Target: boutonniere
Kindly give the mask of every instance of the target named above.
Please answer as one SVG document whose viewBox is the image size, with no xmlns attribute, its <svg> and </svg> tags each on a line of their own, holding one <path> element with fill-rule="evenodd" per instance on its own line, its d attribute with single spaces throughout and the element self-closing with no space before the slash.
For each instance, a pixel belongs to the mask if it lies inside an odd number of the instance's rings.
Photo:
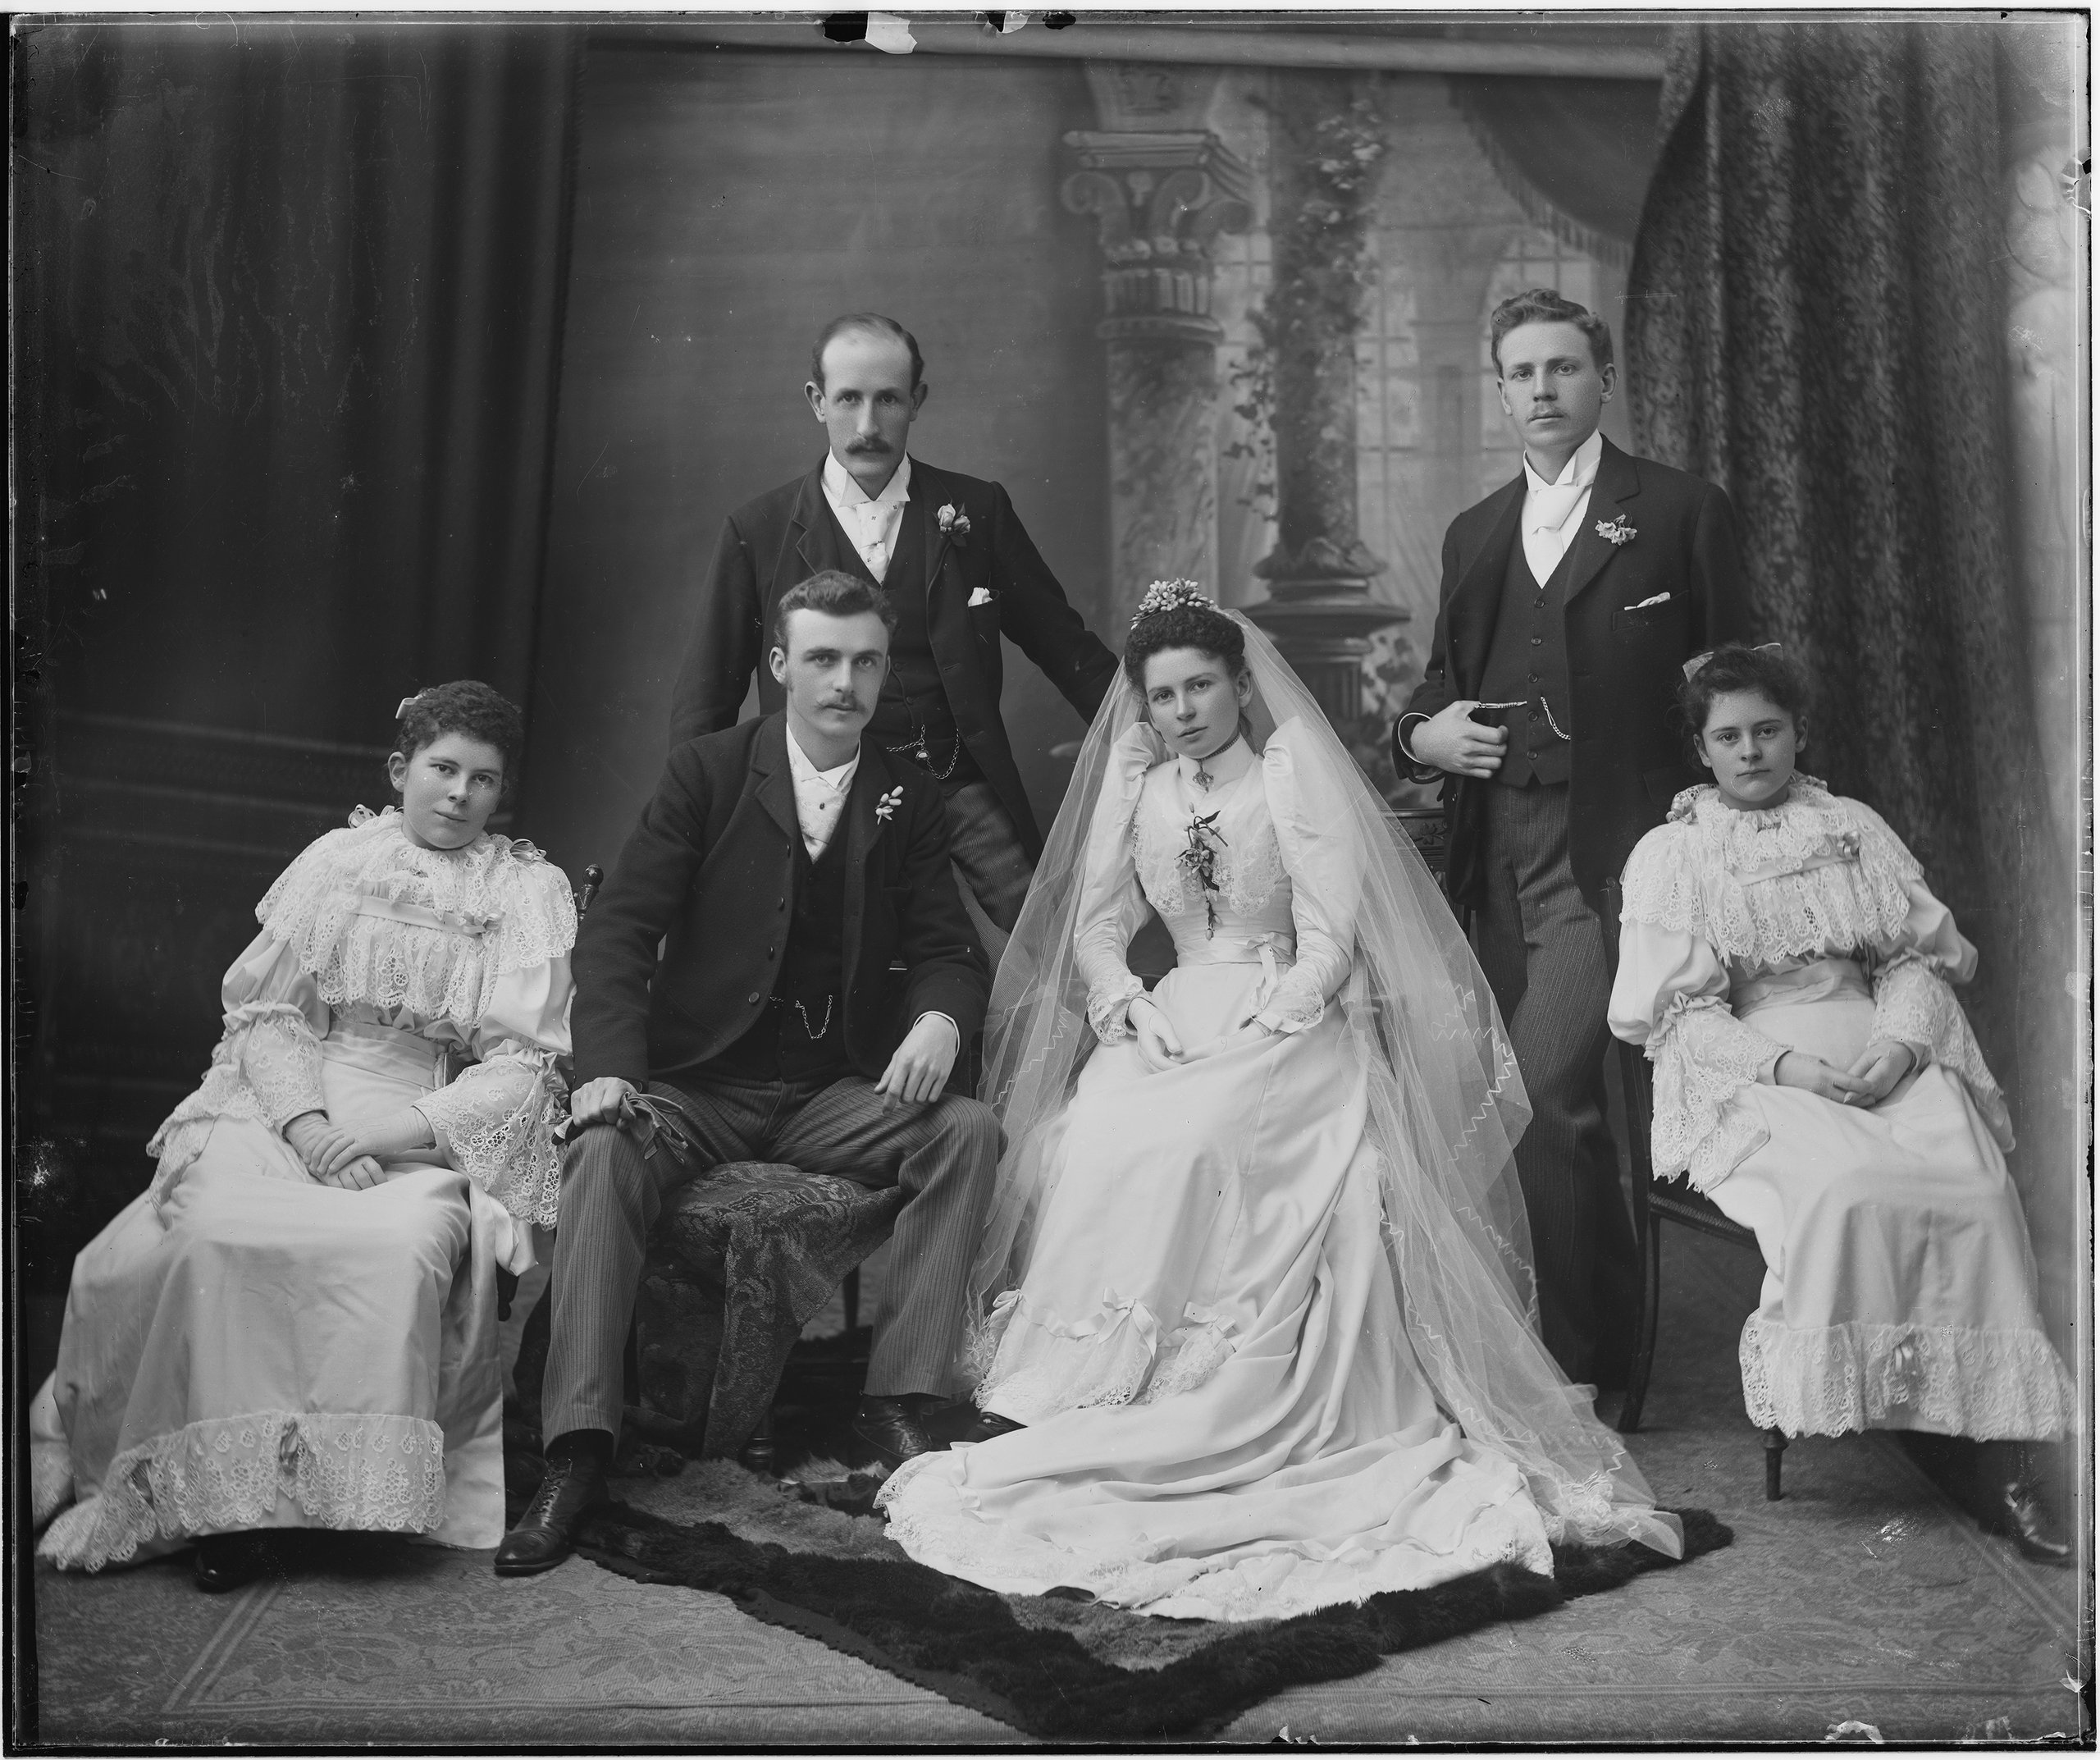
<svg viewBox="0 0 2100 1760">
<path fill-rule="evenodd" d="M 971 528 L 971 523 L 966 513 L 951 503 L 943 505 L 937 510 L 936 518 L 939 530 L 959 548 L 966 547 L 965 542 Z"/>
<path fill-rule="evenodd" d="M 987 587 L 980 586 L 973 591 L 966 603 L 968 608 L 975 608 L 993 604 L 994 597 Z"/>
<path fill-rule="evenodd" d="M 1600 519 L 1596 523 L 1595 529 L 1597 534 L 1617 548 L 1633 541 L 1637 535 L 1637 530 L 1627 523 L 1623 513 L 1609 523 Z"/>
<path fill-rule="evenodd" d="M 904 791 L 901 784 L 879 796 L 875 808 L 875 817 L 879 822 L 886 821 L 893 816 L 902 799 Z"/>
</svg>

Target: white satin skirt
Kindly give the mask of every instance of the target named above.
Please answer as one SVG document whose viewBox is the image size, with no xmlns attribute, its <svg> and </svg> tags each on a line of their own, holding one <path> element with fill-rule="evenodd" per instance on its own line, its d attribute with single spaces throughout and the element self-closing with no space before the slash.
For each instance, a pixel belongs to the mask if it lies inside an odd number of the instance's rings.
<svg viewBox="0 0 2100 1760">
<path fill-rule="evenodd" d="M 882 1494 L 892 1536 L 919 1561 L 1002 1592 L 1038 1593 L 1062 1584 L 1149 1614 L 1234 1621 L 1279 1617 L 1388 1590 L 1424 1588 L 1504 1561 L 1551 1570 L 1545 1524 L 1516 1465 L 1466 1437 L 1438 1404 L 1413 1357 L 1384 1242 L 1363 1084 L 1335 1013 L 1305 1031 L 1153 1071 L 1132 1040 L 1095 1052 L 1059 1125 L 1058 1173 L 1021 1284 L 998 1310 L 980 1402 L 1028 1426 L 988 1442 L 907 1461 Z M 1214 964 L 1177 967 L 1153 993 L 1185 1047 L 1201 1046 L 1248 1011 L 1263 976 L 1260 966 Z"/>
<path fill-rule="evenodd" d="M 1741 1090 L 1736 1102 L 1755 1110 L 1769 1136 L 1708 1194 L 1727 1215 L 1755 1231 L 1767 1266 L 1760 1306 L 1746 1323 L 1740 1348 L 1746 1406 L 1752 1422 L 1794 1434 L 1833 1435 L 1872 1428 L 2004 1439 L 2059 1438 L 2073 1416 L 2071 1383 L 2037 1314 L 2035 1269 L 2023 1210 L 2002 1153 L 1956 1074 L 1934 1063 L 1913 1075 L 1873 1109 L 1845 1106 L 1803 1090 L 1760 1086 Z M 1846 1068 L 1865 1049 L 1876 1011 L 1865 995 L 1842 994 L 1810 1002 L 1767 1005 L 1745 1017 L 1769 1037 Z"/>
<path fill-rule="evenodd" d="M 358 1192 L 316 1185 L 284 1140 L 255 1120 L 221 1117 L 197 1158 L 157 1202 L 150 1191 L 128 1205 L 75 1260 L 56 1369 L 31 1412 L 37 1515 L 72 1498 L 45 1533 L 38 1552 L 63 1568 L 94 1569 L 167 1552 L 202 1534 L 253 1529 L 306 1527 L 403 1532 L 464 1547 L 494 1547 L 504 1528 L 495 1270 L 531 1264 L 529 1233 L 461 1173 L 412 1159 L 390 1163 L 380 1186 Z M 413 1033 L 341 1021 L 323 1043 L 322 1087 L 331 1118 L 347 1126 L 390 1113 L 435 1090 L 438 1048 Z"/>
</svg>

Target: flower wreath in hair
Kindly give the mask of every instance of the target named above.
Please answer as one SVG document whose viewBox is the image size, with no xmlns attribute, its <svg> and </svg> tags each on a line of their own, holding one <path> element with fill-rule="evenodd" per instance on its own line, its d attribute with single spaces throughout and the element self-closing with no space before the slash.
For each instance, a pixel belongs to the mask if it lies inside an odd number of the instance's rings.
<svg viewBox="0 0 2100 1760">
<path fill-rule="evenodd" d="M 1215 602 L 1196 581 L 1185 579 L 1154 580 L 1140 599 L 1130 623 L 1133 629 L 1144 618 L 1186 607 L 1216 610 Z"/>
</svg>

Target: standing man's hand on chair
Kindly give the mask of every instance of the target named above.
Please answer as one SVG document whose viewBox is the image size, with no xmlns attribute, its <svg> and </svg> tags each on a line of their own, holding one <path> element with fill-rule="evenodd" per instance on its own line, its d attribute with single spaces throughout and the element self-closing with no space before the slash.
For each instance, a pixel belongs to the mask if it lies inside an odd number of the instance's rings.
<svg viewBox="0 0 2100 1760">
<path fill-rule="evenodd" d="M 575 1090 L 570 1096 L 570 1122 L 573 1128 L 605 1122 L 624 1124 L 632 1121 L 634 1115 L 632 1100 L 637 1090 L 624 1078 L 609 1077 L 592 1079 Z"/>
</svg>

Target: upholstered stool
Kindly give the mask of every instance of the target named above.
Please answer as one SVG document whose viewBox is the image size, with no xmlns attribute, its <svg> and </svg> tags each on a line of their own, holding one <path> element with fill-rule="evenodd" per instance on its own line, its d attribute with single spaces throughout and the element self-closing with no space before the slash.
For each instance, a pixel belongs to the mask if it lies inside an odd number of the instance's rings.
<svg viewBox="0 0 2100 1760">
<path fill-rule="evenodd" d="M 719 1166 L 679 1191 L 660 1218 L 646 1265 L 636 1308 L 637 1404 L 628 1416 L 630 1432 L 707 1457 L 735 1456 L 755 1442 L 749 1464 L 769 1468 L 769 1413 L 779 1378 L 802 1327 L 824 1308 L 846 1275 L 887 1238 L 906 1196 L 901 1186 L 871 1188 L 838 1176 L 810 1173 L 780 1163 L 737 1163 Z"/>
</svg>

